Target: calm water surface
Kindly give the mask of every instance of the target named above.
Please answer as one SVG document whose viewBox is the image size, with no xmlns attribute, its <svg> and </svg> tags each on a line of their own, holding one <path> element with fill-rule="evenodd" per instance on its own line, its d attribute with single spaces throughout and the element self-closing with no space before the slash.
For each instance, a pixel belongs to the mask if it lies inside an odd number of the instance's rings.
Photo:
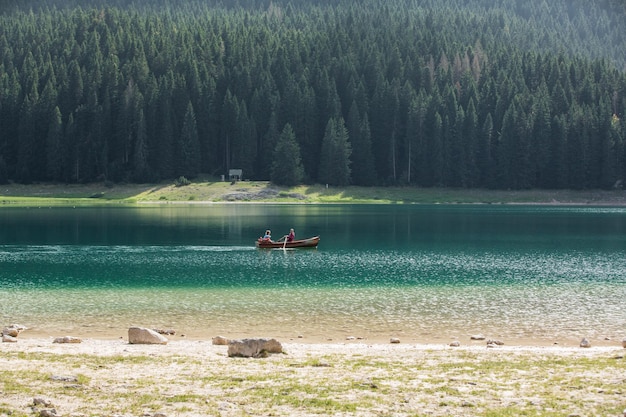
<svg viewBox="0 0 626 417">
<path fill-rule="evenodd" d="M 142 207 L 0 209 L 0 324 L 21 323 L 32 329 L 23 335 L 71 335 L 87 337 L 122 337 L 131 325 L 174 329 L 190 337 L 205 338 L 219 334 L 229 337 L 271 336 L 284 339 L 302 336 L 304 341 L 343 340 L 349 335 L 373 341 L 386 341 L 393 336 L 408 342 L 446 342 L 479 333 L 511 343 L 576 344 L 584 336 L 599 344 L 620 342 L 626 327 L 626 208 L 503 206 L 305 205 L 165 205 Z M 270 227 L 275 238 L 287 233 L 292 226 L 300 237 L 321 235 L 320 247 L 312 250 L 255 250 L 253 241 Z"/>
</svg>

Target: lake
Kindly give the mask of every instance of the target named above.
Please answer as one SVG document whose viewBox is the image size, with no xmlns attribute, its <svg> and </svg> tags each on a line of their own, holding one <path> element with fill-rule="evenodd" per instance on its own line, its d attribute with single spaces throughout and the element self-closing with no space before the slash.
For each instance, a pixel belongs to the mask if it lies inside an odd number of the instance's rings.
<svg viewBox="0 0 626 417">
<path fill-rule="evenodd" d="M 305 342 L 342 341 L 351 336 L 369 342 L 388 342 L 392 336 L 411 343 L 469 342 L 470 335 L 478 334 L 510 344 L 575 345 L 585 336 L 596 345 L 621 343 L 626 327 L 626 208 L 599 207 L 482 205 L 303 205 L 273 204 L 162 204 L 158 205 L 78 208 L 0 208 L 0 325 L 23 324 L 30 329 L 21 336 L 71 336 L 99 338 L 126 337 L 128 326 L 173 329 L 188 338 L 265 336 Z M 318 249 L 264 250 L 254 248 L 254 241 L 269 227 L 275 240 L 294 228 L 298 238 L 321 235 Z"/>
</svg>

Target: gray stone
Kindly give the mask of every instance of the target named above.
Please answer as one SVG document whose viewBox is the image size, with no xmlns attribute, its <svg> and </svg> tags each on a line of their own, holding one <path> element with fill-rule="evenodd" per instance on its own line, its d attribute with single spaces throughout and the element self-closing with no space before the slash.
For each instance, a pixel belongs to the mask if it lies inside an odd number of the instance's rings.
<svg viewBox="0 0 626 417">
<path fill-rule="evenodd" d="M 226 338 L 222 336 L 217 336 L 212 338 L 212 344 L 215 345 L 227 345 L 229 344 L 229 340 Z"/>
<path fill-rule="evenodd" d="M 128 329 L 129 344 L 159 344 L 164 345 L 168 343 L 168 339 L 151 329 L 144 328 L 140 327 L 132 327 Z"/>
<path fill-rule="evenodd" d="M 591 346 L 591 344 L 588 339 L 584 338 L 583 338 L 580 343 L 580 347 L 585 348 L 590 348 Z"/>
<path fill-rule="evenodd" d="M 449 344 L 450 347 L 460 347 L 460 342 L 458 341 L 454 341 Z"/>
<path fill-rule="evenodd" d="M 3 336 L 2 334 L 2 342 L 9 343 L 17 343 L 18 339 L 15 337 L 8 335 L 4 334 Z"/>
<path fill-rule="evenodd" d="M 491 339 L 487 341 L 487 344 L 491 344 L 500 346 L 505 344 L 505 343 L 499 340 L 491 340 Z"/>
<path fill-rule="evenodd" d="M 3 335 L 7 335 L 13 337 L 18 337 L 19 333 L 27 329 L 25 326 L 17 324 L 11 324 L 3 329 L 2 334 Z"/>
<path fill-rule="evenodd" d="M 82 343 L 82 339 L 76 337 L 70 336 L 65 336 L 63 337 L 55 338 L 52 343 L 67 344 L 73 344 Z"/>
<path fill-rule="evenodd" d="M 50 407 L 52 406 L 52 402 L 51 401 L 40 397 L 37 397 L 33 399 L 33 405 L 38 406 L 40 405 L 44 407 Z"/>
<path fill-rule="evenodd" d="M 481 334 L 476 334 L 478 335 L 473 335 L 469 338 L 472 340 L 485 340 L 486 338 L 485 336 Z"/>
<path fill-rule="evenodd" d="M 391 344 L 398 344 L 400 343 L 400 339 L 398 338 L 391 338 L 390 341 Z"/>
<path fill-rule="evenodd" d="M 176 335 L 176 330 L 172 329 L 152 329 L 156 332 L 163 335 Z"/>
<path fill-rule="evenodd" d="M 79 379 L 75 376 L 52 375 L 51 375 L 50 378 L 52 381 L 63 382 L 77 382 L 78 380 Z"/>
<path fill-rule="evenodd" d="M 253 358 L 266 357 L 272 353 L 283 353 L 282 346 L 276 339 L 258 338 L 256 339 L 250 339 L 230 340 L 228 346 L 228 356 L 231 357 L 255 357 Z"/>
</svg>

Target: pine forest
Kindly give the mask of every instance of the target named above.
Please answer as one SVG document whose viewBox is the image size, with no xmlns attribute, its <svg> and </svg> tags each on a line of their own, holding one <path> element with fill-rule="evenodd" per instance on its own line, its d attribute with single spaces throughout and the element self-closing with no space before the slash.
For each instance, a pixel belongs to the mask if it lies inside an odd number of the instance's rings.
<svg viewBox="0 0 626 417">
<path fill-rule="evenodd" d="M 277 184 L 317 183 L 336 185 L 411 185 L 420 187 L 585 189 L 621 187 L 626 175 L 626 3 L 619 0 L 123 0 L 0 0 L 0 182 L 154 182 L 205 175 L 218 177 L 240 168 L 245 179 L 270 180 Z"/>
</svg>

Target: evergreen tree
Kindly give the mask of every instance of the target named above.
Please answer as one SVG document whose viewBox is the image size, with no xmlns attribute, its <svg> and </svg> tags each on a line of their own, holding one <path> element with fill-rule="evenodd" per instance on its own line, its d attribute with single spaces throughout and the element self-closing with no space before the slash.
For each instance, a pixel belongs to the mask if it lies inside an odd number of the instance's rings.
<svg viewBox="0 0 626 417">
<path fill-rule="evenodd" d="M 352 152 L 348 138 L 348 134 L 343 117 L 336 120 L 332 117 L 327 124 L 326 131 L 322 143 L 320 166 L 318 177 L 321 182 L 326 184 L 342 186 L 350 184 L 351 177 L 350 158 Z"/>
<path fill-rule="evenodd" d="M 490 113 L 488 113 L 483 124 L 480 134 L 477 153 L 477 167 L 479 171 L 479 184 L 488 188 L 492 188 L 495 186 L 494 179 L 494 163 L 492 154 L 493 128 L 493 121 Z"/>
<path fill-rule="evenodd" d="M 538 90 L 532 113 L 534 115 L 531 139 L 532 139 L 531 150 L 532 160 L 535 165 L 535 169 L 537 177 L 534 184 L 539 187 L 546 187 L 549 182 L 548 178 L 549 174 L 548 168 L 550 160 L 551 123 L 550 100 L 546 83 L 543 80 Z"/>
<path fill-rule="evenodd" d="M 346 126 L 348 130 L 352 152 L 352 183 L 356 185 L 370 186 L 375 183 L 376 175 L 371 144 L 371 137 L 367 113 L 364 114 L 363 120 L 361 120 L 357 104 L 353 100 L 350 110 Z"/>
<path fill-rule="evenodd" d="M 8 173 L 6 163 L 2 155 L 0 155 L 0 184 L 6 184 L 9 182 L 8 179 Z"/>
<path fill-rule="evenodd" d="M 271 114 L 267 132 L 263 136 L 263 140 L 260 149 L 261 156 L 259 158 L 261 162 L 259 170 L 257 171 L 260 178 L 265 179 L 271 179 L 274 161 L 275 161 L 274 156 L 275 150 L 280 138 L 280 133 L 277 126 L 276 113 L 272 112 Z"/>
<path fill-rule="evenodd" d="M 175 133 L 175 125 L 176 125 L 174 112 L 172 108 L 171 98 L 164 81 L 161 88 L 159 88 L 158 107 L 155 111 L 157 115 L 156 120 L 157 129 L 155 130 L 154 151 L 149 153 L 149 158 L 153 161 L 151 165 L 157 168 L 159 173 L 158 178 L 173 178 L 177 172 L 177 166 L 176 162 L 178 158 L 177 154 L 179 149 L 175 147 L 175 139 L 177 136 Z"/>
<path fill-rule="evenodd" d="M 146 124 L 143 110 L 140 110 L 137 129 L 137 139 L 135 143 L 135 148 L 133 157 L 134 161 L 133 165 L 134 169 L 134 180 L 140 183 L 149 181 L 151 178 L 150 168 L 148 162 L 148 146 L 147 139 Z"/>
<path fill-rule="evenodd" d="M 46 170 L 48 178 L 54 181 L 63 181 L 63 162 L 64 154 L 62 145 L 63 133 L 62 116 L 57 105 L 51 114 L 50 119 L 48 133 L 46 143 L 46 155 L 47 157 Z"/>
<path fill-rule="evenodd" d="M 194 178 L 199 174 L 200 168 L 200 147 L 197 130 L 195 114 L 192 104 L 189 102 L 185 113 L 184 120 L 180 137 L 180 164 L 178 167 L 178 173 L 183 176 L 189 179 Z"/>
<path fill-rule="evenodd" d="M 568 124 L 565 115 L 554 117 L 552 122 L 550 152 L 550 158 L 551 162 L 548 167 L 548 180 L 547 187 L 559 189 L 568 187 L 568 181 L 567 150 Z"/>
<path fill-rule="evenodd" d="M 304 173 L 300 155 L 300 149 L 292 127 L 287 123 L 284 128 L 277 141 L 273 154 L 273 159 L 271 171 L 271 181 L 278 185 L 286 185 L 290 186 L 299 184 L 302 180 Z"/>
<path fill-rule="evenodd" d="M 34 114 L 34 105 L 30 97 L 26 95 L 22 108 L 22 116 L 20 119 L 19 127 L 18 150 L 18 156 L 16 169 L 17 173 L 17 179 L 21 182 L 27 184 L 33 182 L 33 156 L 35 152 L 35 126 L 33 118 Z"/>
<path fill-rule="evenodd" d="M 478 117 L 473 98 L 469 102 L 463 123 L 463 131 L 464 145 L 466 150 L 465 155 L 465 160 L 466 174 L 463 183 L 464 186 L 474 188 L 480 184 L 480 176 L 477 162 L 478 146 Z"/>
</svg>

